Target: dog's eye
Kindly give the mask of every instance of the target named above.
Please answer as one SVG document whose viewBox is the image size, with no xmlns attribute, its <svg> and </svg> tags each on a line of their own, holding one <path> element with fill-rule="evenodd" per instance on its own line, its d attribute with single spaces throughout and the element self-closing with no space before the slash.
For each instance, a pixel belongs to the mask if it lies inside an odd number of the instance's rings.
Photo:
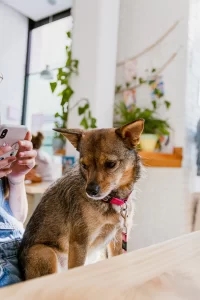
<svg viewBox="0 0 200 300">
<path fill-rule="evenodd" d="M 115 167 L 117 163 L 113 161 L 108 161 L 105 163 L 105 167 L 111 169 Z"/>
<path fill-rule="evenodd" d="M 86 170 L 87 169 L 87 165 L 83 163 L 81 163 L 82 168 Z"/>
</svg>

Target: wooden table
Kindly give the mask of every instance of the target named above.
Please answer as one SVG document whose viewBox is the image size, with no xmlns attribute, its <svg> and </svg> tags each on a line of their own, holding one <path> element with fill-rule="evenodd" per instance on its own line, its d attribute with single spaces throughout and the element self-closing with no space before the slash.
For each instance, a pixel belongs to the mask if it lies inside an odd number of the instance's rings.
<svg viewBox="0 0 200 300">
<path fill-rule="evenodd" d="M 26 227 L 26 225 L 28 222 L 35 209 L 39 203 L 42 195 L 50 185 L 53 182 L 43 182 L 39 183 L 34 183 L 26 184 L 26 190 L 28 202 L 28 215 L 26 220 L 24 224 Z"/>
<path fill-rule="evenodd" d="M 5 300 L 47 300 L 63 299 L 78 300 L 108 300 L 148 300 L 152 299 L 161 300 L 200 300 L 200 232 L 195 232 L 169 241 L 122 255 L 96 264 L 83 267 L 62 273 L 56 274 L 14 285 L 0 290 L 0 299 Z"/>
</svg>

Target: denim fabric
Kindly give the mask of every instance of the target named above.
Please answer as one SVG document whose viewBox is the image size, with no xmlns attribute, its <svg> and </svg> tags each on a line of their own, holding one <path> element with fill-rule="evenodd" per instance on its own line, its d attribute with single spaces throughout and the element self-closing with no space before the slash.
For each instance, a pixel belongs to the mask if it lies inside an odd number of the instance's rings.
<svg viewBox="0 0 200 300">
<path fill-rule="evenodd" d="M 6 243 L 0 242 L 0 287 L 2 287 L 22 281 L 21 280 L 21 276 L 18 265 L 17 255 L 17 251 L 20 243 L 20 238 L 19 240 L 15 239 L 14 241 L 6 242 L 4 242 Z"/>
<path fill-rule="evenodd" d="M 3 195 L 2 183 L 0 179 L 0 287 L 6 286 L 10 284 L 16 283 L 21 281 L 21 275 L 18 266 L 17 253 L 19 246 L 23 233 L 23 225 L 16 220 L 12 215 L 8 202 L 4 200 Z"/>
</svg>

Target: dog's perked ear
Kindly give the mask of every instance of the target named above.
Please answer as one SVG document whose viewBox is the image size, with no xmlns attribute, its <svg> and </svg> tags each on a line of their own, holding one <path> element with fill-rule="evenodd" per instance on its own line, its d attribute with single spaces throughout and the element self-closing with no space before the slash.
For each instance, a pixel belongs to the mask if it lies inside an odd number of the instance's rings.
<svg viewBox="0 0 200 300">
<path fill-rule="evenodd" d="M 133 148 L 139 144 L 140 139 L 140 135 L 142 134 L 144 127 L 144 119 L 140 119 L 125 125 L 121 127 L 116 129 L 116 134 L 121 137 L 129 148 Z"/>
<path fill-rule="evenodd" d="M 60 128 L 57 128 L 53 129 L 53 130 L 60 133 L 65 136 L 76 149 L 77 150 L 79 151 L 79 145 L 83 132 L 83 130 L 79 129 L 70 129 Z"/>
</svg>

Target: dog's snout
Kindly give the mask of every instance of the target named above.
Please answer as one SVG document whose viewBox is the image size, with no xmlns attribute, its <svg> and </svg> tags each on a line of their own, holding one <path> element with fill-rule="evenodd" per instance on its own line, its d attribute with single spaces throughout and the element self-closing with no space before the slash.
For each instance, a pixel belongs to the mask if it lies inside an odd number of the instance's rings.
<svg viewBox="0 0 200 300">
<path fill-rule="evenodd" d="M 94 182 L 90 182 L 92 183 L 89 183 L 86 189 L 87 194 L 91 196 L 95 196 L 98 195 L 98 194 L 100 190 L 100 189 L 99 185 Z"/>
</svg>

